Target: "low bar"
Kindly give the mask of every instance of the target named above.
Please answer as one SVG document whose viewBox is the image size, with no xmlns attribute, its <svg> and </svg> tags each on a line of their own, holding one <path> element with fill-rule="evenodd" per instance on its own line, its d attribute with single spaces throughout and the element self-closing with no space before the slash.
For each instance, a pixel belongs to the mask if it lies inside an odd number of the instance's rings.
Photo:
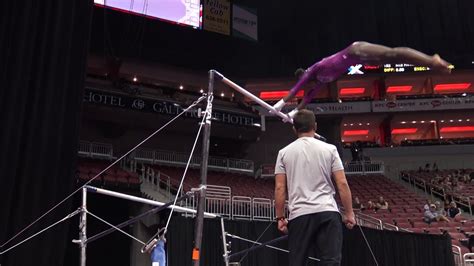
<svg viewBox="0 0 474 266">
<path fill-rule="evenodd" d="M 117 192 L 99 188 L 91 186 L 86 186 L 88 192 L 91 192 L 104 195 L 120 198 L 132 201 L 148 204 L 154 206 L 162 206 L 166 204 L 162 202 L 151 200 L 144 198 L 133 196 L 122 193 Z M 182 207 L 180 206 L 174 206 L 174 208 L 176 211 L 189 213 L 196 214 L 196 210 L 191 209 Z M 207 218 L 216 218 L 219 216 L 217 215 L 212 213 L 204 212 L 204 216 Z M 172 208 L 173 206 L 174 205 L 171 205 L 166 208 Z"/>
<path fill-rule="evenodd" d="M 139 215 L 134 217 L 106 230 L 96 234 L 87 239 L 86 243 L 92 242 L 112 233 L 116 231 L 117 229 L 115 228 L 123 228 L 134 223 L 147 216 L 151 214 L 154 214 L 159 212 L 169 207 L 174 203 L 172 201 L 161 206 L 156 207 L 145 212 Z M 177 201 L 181 201 L 186 199 L 190 196 L 186 194 L 186 195 L 181 197 L 177 199 Z"/>
</svg>

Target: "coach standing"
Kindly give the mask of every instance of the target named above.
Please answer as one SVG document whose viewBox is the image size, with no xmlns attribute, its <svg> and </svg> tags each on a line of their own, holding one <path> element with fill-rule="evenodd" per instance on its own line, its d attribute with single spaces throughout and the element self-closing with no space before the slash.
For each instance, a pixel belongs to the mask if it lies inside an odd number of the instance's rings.
<svg viewBox="0 0 474 266">
<path fill-rule="evenodd" d="M 318 265 L 333 266 L 340 265 L 342 248 L 342 221 L 335 199 L 335 189 L 330 176 L 333 176 L 345 211 L 343 222 L 350 229 L 356 224 L 352 204 L 351 192 L 347 182 L 342 163 L 335 146 L 318 140 L 314 138 L 316 127 L 315 117 L 314 113 L 303 108 L 293 117 L 293 126 L 298 138 L 279 152 L 275 168 L 275 207 L 279 230 L 289 234 L 289 261 L 291 266 L 299 266 L 306 265 L 309 249 L 315 249 L 315 256 L 321 260 Z M 288 192 L 289 210 L 290 214 L 288 220 L 284 217 L 284 204 Z"/>
</svg>

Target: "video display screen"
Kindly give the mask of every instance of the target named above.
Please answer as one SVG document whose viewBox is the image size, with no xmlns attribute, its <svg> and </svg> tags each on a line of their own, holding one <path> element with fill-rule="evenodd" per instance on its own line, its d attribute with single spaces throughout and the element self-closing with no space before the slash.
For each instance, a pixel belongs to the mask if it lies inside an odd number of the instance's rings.
<svg viewBox="0 0 474 266">
<path fill-rule="evenodd" d="M 94 3 L 99 6 L 136 14 L 168 21 L 197 28 L 199 28 L 201 23 L 201 5 L 200 0 L 94 0 Z"/>
</svg>

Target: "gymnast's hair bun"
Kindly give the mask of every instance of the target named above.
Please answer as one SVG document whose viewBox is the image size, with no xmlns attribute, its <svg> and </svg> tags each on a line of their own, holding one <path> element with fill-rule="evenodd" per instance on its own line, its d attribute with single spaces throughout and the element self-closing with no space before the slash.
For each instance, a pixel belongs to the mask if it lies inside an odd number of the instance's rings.
<svg viewBox="0 0 474 266">
<path fill-rule="evenodd" d="M 304 74 L 305 70 L 302 68 L 298 68 L 295 72 L 294 74 L 296 78 L 300 79 L 299 78 Z"/>
</svg>

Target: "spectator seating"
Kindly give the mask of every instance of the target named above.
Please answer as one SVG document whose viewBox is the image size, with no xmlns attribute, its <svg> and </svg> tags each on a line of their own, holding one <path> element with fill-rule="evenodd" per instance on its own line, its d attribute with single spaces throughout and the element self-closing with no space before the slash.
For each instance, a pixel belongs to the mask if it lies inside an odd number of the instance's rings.
<svg viewBox="0 0 474 266">
<path fill-rule="evenodd" d="M 452 185 L 442 184 L 433 184 L 435 176 L 437 175 L 443 179 L 449 176 L 454 176 L 458 169 L 452 169 L 444 170 L 432 171 L 421 169 L 417 171 L 405 171 L 401 173 L 406 177 L 420 179 L 426 182 L 429 187 L 439 188 L 443 188 L 447 195 L 454 197 L 469 197 L 474 200 L 474 182 L 466 183 L 459 181 L 457 182 L 457 186 L 453 187 Z M 465 169 L 465 174 L 471 174 L 474 170 L 470 169 Z"/>
<path fill-rule="evenodd" d="M 359 197 L 360 202 L 366 206 L 369 200 L 375 202 L 382 195 L 385 200 L 389 202 L 389 210 L 363 210 L 362 213 L 381 220 L 385 223 L 393 224 L 410 231 L 418 233 L 441 234 L 446 233 L 450 235 L 453 240 L 453 244 L 460 246 L 463 253 L 468 252 L 467 247 L 464 245 L 473 229 L 474 220 L 464 220 L 460 222 L 453 221 L 449 223 L 443 222 L 432 222 L 430 225 L 423 221 L 423 207 L 426 203 L 426 198 L 420 196 L 403 186 L 383 176 L 377 175 L 371 176 L 348 176 L 348 181 L 350 185 L 353 197 Z"/>
<path fill-rule="evenodd" d="M 435 222 L 428 224 L 423 221 L 423 207 L 426 203 L 426 198 L 418 195 L 404 186 L 389 179 L 382 175 L 370 175 L 366 176 L 348 176 L 348 181 L 352 191 L 353 197 L 359 197 L 360 202 L 366 206 L 369 200 L 375 202 L 381 195 L 389 204 L 389 209 L 376 211 L 372 210 L 364 210 L 360 212 L 381 220 L 385 223 L 396 225 L 401 228 L 418 233 L 441 234 L 445 233 L 450 234 L 455 244 L 462 246 L 463 252 L 467 252 L 467 248 L 459 244 L 466 242 L 469 233 L 474 231 L 474 221 L 450 222 Z M 273 199 L 274 179 L 256 179 L 252 177 L 239 174 L 215 172 L 208 171 L 208 184 L 231 187 L 232 196 L 242 196 Z M 185 169 L 166 166 L 152 166 L 155 171 L 160 171 L 170 177 L 170 182 L 172 187 L 177 188 Z M 187 191 L 194 187 L 199 186 L 200 180 L 200 174 L 199 169 L 189 169 L 185 181 L 184 189 Z M 340 205 L 339 196 L 336 199 Z"/>
<path fill-rule="evenodd" d="M 134 189 L 139 189 L 140 185 L 139 177 L 137 173 L 130 172 L 123 169 L 116 165 L 114 165 L 99 177 L 95 180 L 93 182 L 94 185 L 99 185 L 106 186 L 127 188 Z M 109 161 L 89 159 L 80 158 L 78 162 L 78 167 L 76 173 L 78 179 L 86 182 L 95 176 L 108 166 L 110 163 Z"/>
<path fill-rule="evenodd" d="M 208 171 L 208 184 L 222 186 L 226 186 L 231 187 L 232 195 L 253 197 L 258 198 L 266 198 L 273 199 L 274 181 L 273 179 L 256 179 L 250 176 L 236 173 L 227 173 Z M 184 168 L 171 167 L 167 166 L 157 166 L 155 165 L 151 167 L 157 172 L 161 172 L 170 177 L 170 183 L 174 190 L 177 190 L 181 179 L 184 172 Z M 194 187 L 198 187 L 200 183 L 200 169 L 188 169 L 188 171 L 184 183 L 184 190 L 187 191 Z"/>
</svg>

